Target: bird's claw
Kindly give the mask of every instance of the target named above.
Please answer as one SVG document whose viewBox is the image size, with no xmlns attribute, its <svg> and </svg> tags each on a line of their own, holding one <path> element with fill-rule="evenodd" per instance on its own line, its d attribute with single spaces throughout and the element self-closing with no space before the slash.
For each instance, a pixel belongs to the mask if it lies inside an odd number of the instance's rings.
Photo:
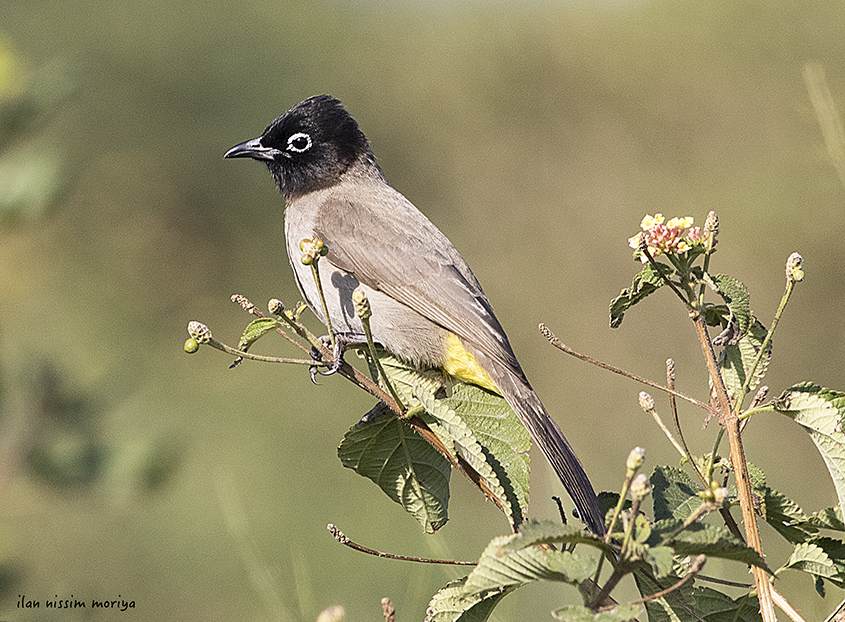
<svg viewBox="0 0 845 622">
<path fill-rule="evenodd" d="M 309 367 L 310 376 L 312 381 L 315 385 L 319 385 L 316 379 L 316 375 L 329 376 L 334 374 L 340 369 L 344 362 L 343 357 L 345 348 L 351 341 L 337 334 L 335 341 L 335 345 L 333 349 L 333 359 L 325 370 L 320 370 L 316 364 Z M 311 351 L 311 356 L 315 361 L 322 362 L 323 358 L 322 353 L 316 347 L 312 346 Z M 327 336 L 321 336 L 320 340 L 327 348 L 330 344 L 330 338 Z"/>
</svg>

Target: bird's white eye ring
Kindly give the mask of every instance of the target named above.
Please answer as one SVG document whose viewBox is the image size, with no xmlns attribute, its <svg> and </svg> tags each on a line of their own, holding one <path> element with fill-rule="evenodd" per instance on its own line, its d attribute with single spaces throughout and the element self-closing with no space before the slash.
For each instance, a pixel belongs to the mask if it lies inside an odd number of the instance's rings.
<svg viewBox="0 0 845 622">
<path fill-rule="evenodd" d="M 299 153 L 306 151 L 312 146 L 312 141 L 309 135 L 301 131 L 290 136 L 287 141 L 287 150 Z"/>
</svg>

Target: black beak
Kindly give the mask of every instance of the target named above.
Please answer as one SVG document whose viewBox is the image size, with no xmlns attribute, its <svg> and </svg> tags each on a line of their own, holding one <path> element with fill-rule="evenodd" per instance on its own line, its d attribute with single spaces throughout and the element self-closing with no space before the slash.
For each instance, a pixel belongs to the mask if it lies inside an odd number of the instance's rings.
<svg viewBox="0 0 845 622">
<path fill-rule="evenodd" d="M 263 146 L 260 142 L 260 138 L 249 140 L 235 146 L 230 149 L 224 154 L 224 158 L 248 157 L 258 160 L 267 160 L 272 161 L 280 152 L 276 149 Z"/>
</svg>

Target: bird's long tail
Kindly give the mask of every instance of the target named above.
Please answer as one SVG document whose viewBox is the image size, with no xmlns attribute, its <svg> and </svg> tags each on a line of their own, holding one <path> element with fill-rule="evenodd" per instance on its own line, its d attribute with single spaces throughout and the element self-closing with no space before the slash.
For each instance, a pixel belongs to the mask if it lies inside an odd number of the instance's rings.
<svg viewBox="0 0 845 622">
<path fill-rule="evenodd" d="M 488 358 L 484 365 L 499 388 L 503 396 L 530 433 L 533 440 L 540 448 L 551 464 L 576 506 L 582 519 L 593 533 L 602 536 L 605 532 L 604 517 L 592 485 L 578 458 L 557 424 L 549 415 L 539 398 L 524 378 L 518 377 L 509 369 L 500 363 Z"/>
</svg>

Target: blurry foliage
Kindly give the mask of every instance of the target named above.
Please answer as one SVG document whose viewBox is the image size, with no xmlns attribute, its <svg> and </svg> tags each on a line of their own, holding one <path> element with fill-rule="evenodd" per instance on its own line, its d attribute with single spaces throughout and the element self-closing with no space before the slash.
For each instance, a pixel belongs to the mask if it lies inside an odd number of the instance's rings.
<svg viewBox="0 0 845 622">
<path fill-rule="evenodd" d="M 59 147 L 54 140 L 42 140 L 40 136 L 42 128 L 52 116 L 56 114 L 73 90 L 75 83 L 70 65 L 63 60 L 55 60 L 27 73 L 22 67 L 20 59 L 15 56 L 10 46 L 0 31 L 0 225 L 13 221 L 31 221 L 44 214 L 56 199 L 64 183 L 63 161 L 58 151 Z"/>
<path fill-rule="evenodd" d="M 27 404 L 24 425 L 29 427 L 29 449 L 26 456 L 27 470 L 44 484 L 60 491 L 71 492 L 83 492 L 97 485 L 108 487 L 119 496 L 128 492 L 143 494 L 157 491 L 171 479 L 179 463 L 181 448 L 171 441 L 163 440 L 119 446 L 105 442 L 101 431 L 103 407 L 98 406 L 98 397 L 105 392 L 96 387 L 89 392 L 81 393 L 67 386 L 68 373 L 49 363 L 42 363 L 27 392 L 30 397 Z"/>
<path fill-rule="evenodd" d="M 119 446 L 104 439 L 101 396 L 109 394 L 108 386 L 95 386 L 83 392 L 72 387 L 70 370 L 60 364 L 46 361 L 32 366 L 17 360 L 16 370 L 35 370 L 29 374 L 3 372 L 0 387 L 0 488 L 7 489 L 10 480 L 21 474 L 30 475 L 40 486 L 67 495 L 107 490 L 113 498 L 156 492 L 171 480 L 180 462 L 182 448 L 170 440 L 140 441 L 134 446 Z M 66 182 L 64 162 L 55 139 L 41 136 L 49 120 L 61 110 L 75 86 L 70 65 L 62 61 L 53 61 L 28 74 L 0 32 L 0 245 L 11 223 L 36 224 L 57 201 Z M 26 561 L 5 550 L 0 565 L 0 597 L 9 597 L 28 572 Z"/>
</svg>

